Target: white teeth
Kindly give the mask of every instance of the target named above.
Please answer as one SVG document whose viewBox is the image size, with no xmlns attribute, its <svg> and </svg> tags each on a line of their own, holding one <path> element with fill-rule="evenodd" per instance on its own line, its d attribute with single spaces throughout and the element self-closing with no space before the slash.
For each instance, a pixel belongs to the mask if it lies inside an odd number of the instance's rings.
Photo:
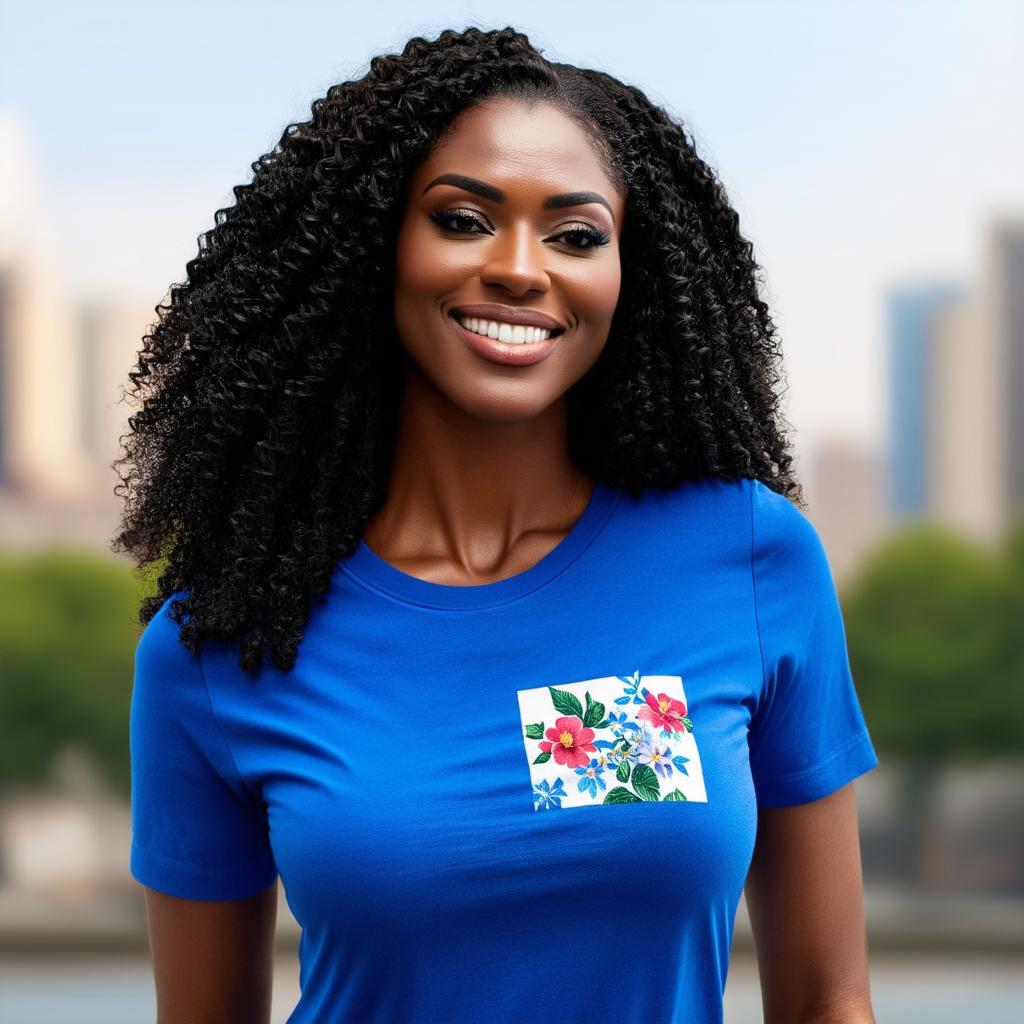
<svg viewBox="0 0 1024 1024">
<path fill-rule="evenodd" d="M 544 340 L 551 336 L 552 331 L 537 327 L 521 325 L 513 325 L 505 322 L 493 321 L 469 317 L 471 318 L 458 318 L 462 325 L 473 332 L 492 339 L 511 344 L 527 344 Z"/>
</svg>

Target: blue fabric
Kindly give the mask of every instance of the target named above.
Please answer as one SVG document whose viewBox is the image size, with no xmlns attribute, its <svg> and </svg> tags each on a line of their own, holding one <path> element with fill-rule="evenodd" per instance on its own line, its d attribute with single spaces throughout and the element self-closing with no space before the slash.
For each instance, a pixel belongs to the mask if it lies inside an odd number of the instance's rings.
<svg viewBox="0 0 1024 1024">
<path fill-rule="evenodd" d="M 824 796 L 878 764 L 851 679 L 841 614 L 824 549 L 811 523 L 795 506 L 757 481 L 711 478 L 635 497 L 599 483 L 583 515 L 555 548 L 529 570 L 492 584 L 462 587 L 432 583 L 400 572 L 364 544 L 336 570 L 326 602 L 315 607 L 293 671 L 244 676 L 230 644 L 210 644 L 194 659 L 180 643 L 166 603 L 138 640 L 131 720 L 133 841 L 130 867 L 139 883 L 181 897 L 205 900 L 245 897 L 281 878 L 289 905 L 302 927 L 299 1002 L 288 1021 L 429 1024 L 459 1020 L 714 1024 L 720 1022 L 734 918 L 753 849 L 758 808 L 794 805 Z"/>
</svg>

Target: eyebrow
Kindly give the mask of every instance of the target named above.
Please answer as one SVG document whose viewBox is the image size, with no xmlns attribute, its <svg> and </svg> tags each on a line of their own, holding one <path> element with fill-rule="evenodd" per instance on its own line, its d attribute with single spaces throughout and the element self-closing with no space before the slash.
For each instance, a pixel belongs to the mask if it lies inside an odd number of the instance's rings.
<svg viewBox="0 0 1024 1024">
<path fill-rule="evenodd" d="M 422 191 L 421 196 L 434 186 L 441 184 L 450 184 L 499 203 L 505 202 L 506 195 L 501 189 L 475 178 L 455 173 L 444 173 L 430 181 Z M 579 191 L 548 196 L 544 201 L 543 208 L 558 208 L 596 203 L 606 206 L 614 224 L 615 215 L 608 201 L 599 193 L 592 191 Z"/>
</svg>

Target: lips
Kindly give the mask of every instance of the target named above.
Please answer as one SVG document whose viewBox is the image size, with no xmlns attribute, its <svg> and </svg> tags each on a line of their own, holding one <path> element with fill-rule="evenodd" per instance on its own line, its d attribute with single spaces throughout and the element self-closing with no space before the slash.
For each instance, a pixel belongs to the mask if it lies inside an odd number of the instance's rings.
<svg viewBox="0 0 1024 1024">
<path fill-rule="evenodd" d="M 525 367 L 542 361 L 547 358 L 559 343 L 558 339 L 561 332 L 552 334 L 544 340 L 526 343 L 508 343 L 480 335 L 463 325 L 455 315 L 449 315 L 454 330 L 472 352 L 486 361 L 511 366 Z"/>
<path fill-rule="evenodd" d="M 566 329 L 564 325 L 549 315 L 538 310 L 497 304 L 467 304 L 452 309 L 449 315 L 462 319 L 471 317 L 509 323 L 515 325 L 534 326 L 552 331 L 555 335 L 563 333 Z"/>
</svg>

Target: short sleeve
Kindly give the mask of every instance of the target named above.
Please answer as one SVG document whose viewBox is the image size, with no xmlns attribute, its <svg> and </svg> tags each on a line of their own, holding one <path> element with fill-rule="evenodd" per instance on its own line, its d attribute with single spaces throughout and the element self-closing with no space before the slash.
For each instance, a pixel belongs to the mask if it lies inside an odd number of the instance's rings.
<svg viewBox="0 0 1024 1024">
<path fill-rule="evenodd" d="M 178 897 L 203 900 L 239 899 L 263 890 L 275 880 L 277 873 L 269 842 L 266 816 L 261 801 L 243 782 L 212 707 L 199 654 L 192 656 L 178 638 L 179 625 L 170 618 L 169 607 L 181 593 L 170 596 L 143 631 L 136 646 L 133 690 L 130 707 L 131 813 L 132 829 L 130 871 L 141 884 Z"/>
<path fill-rule="evenodd" d="M 762 694 L 753 714 L 749 731 L 750 764 L 758 807 L 781 807 L 807 802 L 825 796 L 878 765 L 851 674 L 845 632 L 839 601 L 824 547 L 811 521 L 791 502 L 756 479 L 751 481 L 752 568 L 755 611 L 763 666 Z"/>
</svg>

